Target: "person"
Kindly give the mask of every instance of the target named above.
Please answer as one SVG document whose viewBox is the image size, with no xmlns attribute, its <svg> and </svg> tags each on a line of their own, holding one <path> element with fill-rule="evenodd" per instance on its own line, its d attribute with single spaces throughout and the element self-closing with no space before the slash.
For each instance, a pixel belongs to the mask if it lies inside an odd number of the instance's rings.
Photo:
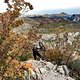
<svg viewBox="0 0 80 80">
<path fill-rule="evenodd" d="M 41 56 L 38 51 L 38 49 L 36 45 L 34 45 L 32 50 L 33 52 L 33 56 L 36 61 L 37 56 L 41 58 Z"/>
<path fill-rule="evenodd" d="M 46 51 L 46 50 L 42 42 L 39 42 L 40 50 L 45 51 Z"/>
<path fill-rule="evenodd" d="M 45 53 L 46 49 L 41 41 L 40 43 L 39 41 L 39 47 L 41 48 L 39 48 L 42 54 L 42 60 L 46 60 L 46 58 Z"/>
</svg>

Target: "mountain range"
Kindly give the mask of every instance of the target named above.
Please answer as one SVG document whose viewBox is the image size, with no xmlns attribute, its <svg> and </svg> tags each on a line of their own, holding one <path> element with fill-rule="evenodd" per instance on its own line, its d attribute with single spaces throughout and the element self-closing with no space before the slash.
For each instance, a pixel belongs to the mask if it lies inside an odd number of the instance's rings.
<svg viewBox="0 0 80 80">
<path fill-rule="evenodd" d="M 80 8 L 71 8 L 69 9 L 59 9 L 51 10 L 53 9 L 45 10 L 47 9 L 43 10 L 38 10 L 40 11 L 36 10 L 38 11 L 34 10 L 30 11 L 26 14 L 30 15 L 37 14 L 35 15 L 44 14 L 61 14 L 59 13 L 64 12 L 70 15 L 75 14 L 80 14 Z"/>
</svg>

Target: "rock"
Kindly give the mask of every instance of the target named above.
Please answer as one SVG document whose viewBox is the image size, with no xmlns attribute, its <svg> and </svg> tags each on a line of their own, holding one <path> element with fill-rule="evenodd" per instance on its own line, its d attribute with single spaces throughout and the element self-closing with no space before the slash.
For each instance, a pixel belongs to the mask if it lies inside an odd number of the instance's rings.
<svg viewBox="0 0 80 80">
<path fill-rule="evenodd" d="M 58 66 L 57 71 L 58 72 L 63 75 L 64 75 L 64 73 L 63 66 Z"/>
<path fill-rule="evenodd" d="M 63 75 L 68 76 L 69 76 L 69 71 L 66 65 L 60 65 L 62 66 L 58 66 L 57 71 L 58 72 Z"/>
<path fill-rule="evenodd" d="M 76 80 L 72 78 L 69 76 L 69 71 L 66 65 L 59 66 L 57 70 L 55 70 L 55 69 L 57 65 L 55 65 L 50 62 L 45 61 L 44 63 L 44 61 L 30 60 L 25 62 L 26 63 L 32 63 L 32 67 L 35 69 L 30 71 L 33 71 L 29 74 L 28 75 L 29 75 L 29 79 L 32 80 Z M 28 72 L 23 74 L 26 74 L 25 77 L 27 76 L 27 73 L 29 72 L 25 71 Z M 66 70 L 66 74 L 65 76 L 65 72 Z M 61 72 L 56 71 L 58 70 Z M 35 74 L 30 74 L 33 73 Z M 67 76 L 66 77 L 66 75 L 67 75 Z M 25 78 L 25 80 L 26 80 L 26 79 Z"/>
<path fill-rule="evenodd" d="M 43 34 L 42 37 L 42 39 L 47 40 L 51 39 L 55 40 L 56 38 L 56 34 Z"/>
<path fill-rule="evenodd" d="M 71 46 L 73 44 L 71 43 L 75 40 L 75 36 L 76 38 L 80 33 L 80 32 L 74 32 L 76 33 L 72 32 L 73 33 L 69 32 L 68 35 L 68 44 L 69 42 Z"/>
<path fill-rule="evenodd" d="M 30 24 L 26 23 L 23 24 L 18 27 L 13 29 L 12 32 L 14 32 L 18 34 L 25 33 L 29 31 L 29 28 L 30 30 L 32 26 Z"/>
<path fill-rule="evenodd" d="M 69 71 L 66 65 L 63 65 L 63 69 L 65 73 L 65 75 L 69 76 Z"/>
<path fill-rule="evenodd" d="M 47 62 L 46 65 L 47 68 L 52 69 L 53 68 L 53 64 L 51 62 Z"/>
<path fill-rule="evenodd" d="M 46 69 L 42 68 L 39 69 L 41 74 L 44 74 L 48 71 Z"/>
</svg>

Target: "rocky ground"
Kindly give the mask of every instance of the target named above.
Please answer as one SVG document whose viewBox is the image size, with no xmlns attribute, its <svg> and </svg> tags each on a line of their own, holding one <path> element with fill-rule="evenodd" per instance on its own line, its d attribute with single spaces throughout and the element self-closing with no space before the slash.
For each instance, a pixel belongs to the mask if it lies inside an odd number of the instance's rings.
<svg viewBox="0 0 80 80">
<path fill-rule="evenodd" d="M 29 77 L 29 80 L 76 80 L 72 78 L 69 76 L 69 71 L 68 68 L 66 67 L 66 65 L 62 65 L 57 67 L 57 65 L 55 65 L 54 63 L 53 64 L 50 62 L 40 60 L 40 61 L 37 61 L 37 60 L 29 60 L 21 63 L 23 65 L 26 64 L 25 69 L 28 68 L 28 71 L 24 70 L 24 78 L 26 80 L 27 75 Z M 31 66 L 28 65 L 31 64 Z M 56 67 L 57 67 L 57 68 Z M 29 76 L 28 75 L 29 75 Z"/>
</svg>

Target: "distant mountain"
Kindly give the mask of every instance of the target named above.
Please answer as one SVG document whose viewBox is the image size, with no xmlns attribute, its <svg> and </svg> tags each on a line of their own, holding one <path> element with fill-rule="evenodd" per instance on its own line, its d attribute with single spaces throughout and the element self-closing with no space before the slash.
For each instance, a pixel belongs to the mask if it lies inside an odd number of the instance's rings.
<svg viewBox="0 0 80 80">
<path fill-rule="evenodd" d="M 63 16 L 67 16 L 68 14 L 64 12 L 62 12 L 58 15 Z"/>
<path fill-rule="evenodd" d="M 39 22 L 45 22 L 43 23 L 47 22 L 51 22 L 55 21 L 53 22 L 66 20 L 69 21 L 76 22 L 80 22 L 80 14 L 73 14 L 71 15 L 66 13 L 66 12 L 62 12 L 60 13 L 56 14 L 58 13 L 54 14 L 37 14 L 33 15 L 35 14 L 31 15 L 28 15 L 29 18 L 36 19 L 37 21 L 37 19 L 42 21 Z"/>
<path fill-rule="evenodd" d="M 41 14 L 33 15 L 29 15 L 26 17 L 37 18 L 43 18 L 41 17 L 45 18 L 43 17 L 50 18 L 66 18 L 70 16 L 72 16 L 67 14 L 68 13 L 62 12 L 59 14 Z"/>
</svg>

